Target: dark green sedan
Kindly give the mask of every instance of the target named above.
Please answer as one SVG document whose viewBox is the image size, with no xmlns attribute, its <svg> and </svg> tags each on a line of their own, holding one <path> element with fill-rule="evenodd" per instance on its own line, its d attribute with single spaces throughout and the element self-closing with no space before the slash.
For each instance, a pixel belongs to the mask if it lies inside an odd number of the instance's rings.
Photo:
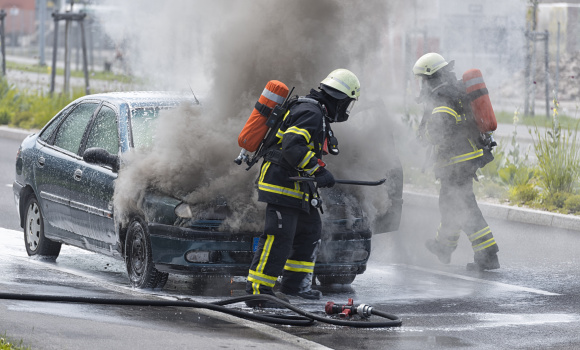
<svg viewBox="0 0 580 350">
<path fill-rule="evenodd" d="M 213 210 L 202 216 L 191 214 L 189 206 L 179 198 L 149 190 L 135 212 L 131 213 L 128 223 L 117 223 L 113 202 L 114 188 L 120 166 L 120 154 L 151 143 L 152 123 L 162 110 L 175 108 L 184 103 L 198 104 L 196 97 L 159 92 L 120 92 L 85 96 L 74 101 L 57 114 L 40 132 L 29 136 L 22 142 L 16 161 L 16 175 L 13 188 L 28 255 L 54 260 L 58 257 L 62 243 L 115 257 L 125 261 L 131 285 L 138 288 L 163 288 L 170 273 L 202 276 L 215 275 L 246 276 L 260 232 L 224 232 L 221 224 L 229 212 L 226 200 L 216 199 Z M 323 241 L 314 273 L 321 284 L 350 283 L 365 270 L 369 255 L 372 234 L 362 214 L 357 217 L 347 216 L 339 203 L 329 207 L 324 228 Z M 400 217 L 400 203 L 393 206 L 388 225 L 390 231 L 398 229 Z M 398 191 L 402 193 L 402 177 Z"/>
</svg>

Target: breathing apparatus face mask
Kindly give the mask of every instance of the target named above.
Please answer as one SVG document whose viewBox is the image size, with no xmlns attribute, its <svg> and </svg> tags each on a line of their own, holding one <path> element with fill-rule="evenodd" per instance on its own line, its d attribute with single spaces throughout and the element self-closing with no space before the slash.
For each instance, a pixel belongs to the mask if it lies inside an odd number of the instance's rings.
<svg viewBox="0 0 580 350">
<path fill-rule="evenodd" d="M 338 100 L 337 105 L 337 111 L 336 115 L 334 119 L 335 122 L 342 122 L 347 121 L 356 101 L 355 99 L 348 98 L 344 98 L 346 99 Z"/>
</svg>

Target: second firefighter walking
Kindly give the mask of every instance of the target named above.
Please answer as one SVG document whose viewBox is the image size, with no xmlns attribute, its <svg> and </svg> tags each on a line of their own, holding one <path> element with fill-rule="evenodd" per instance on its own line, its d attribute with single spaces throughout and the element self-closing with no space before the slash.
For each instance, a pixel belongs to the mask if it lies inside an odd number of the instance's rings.
<svg viewBox="0 0 580 350">
<path fill-rule="evenodd" d="M 474 262 L 467 265 L 468 269 L 487 270 L 499 269 L 500 265 L 497 254 L 499 249 L 490 227 L 484 218 L 478 206 L 473 190 L 473 182 L 476 178 L 476 170 L 493 160 L 491 149 L 494 145 L 478 129 L 469 104 L 469 99 L 462 82 L 457 80 L 453 71 L 454 61 L 447 62 L 442 56 L 436 53 L 428 53 L 417 59 L 412 72 L 421 79 L 421 91 L 419 101 L 425 105 L 425 113 L 418 132 L 418 137 L 433 149 L 435 177 L 440 180 L 439 208 L 441 217 L 440 224 L 435 237 L 426 241 L 426 248 L 445 264 L 450 264 L 452 253 L 457 247 L 461 232 L 465 233 L 471 244 L 474 254 Z"/>
</svg>

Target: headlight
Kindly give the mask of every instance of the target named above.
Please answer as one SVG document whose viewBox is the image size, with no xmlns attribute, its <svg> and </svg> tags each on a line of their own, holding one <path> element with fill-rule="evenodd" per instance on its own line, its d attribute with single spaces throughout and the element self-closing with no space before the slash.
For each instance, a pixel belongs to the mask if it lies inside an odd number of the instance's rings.
<svg viewBox="0 0 580 350">
<path fill-rule="evenodd" d="M 174 211 L 177 216 L 181 218 L 185 218 L 188 219 L 193 217 L 193 212 L 189 204 L 185 203 L 181 203 L 176 207 Z"/>
</svg>

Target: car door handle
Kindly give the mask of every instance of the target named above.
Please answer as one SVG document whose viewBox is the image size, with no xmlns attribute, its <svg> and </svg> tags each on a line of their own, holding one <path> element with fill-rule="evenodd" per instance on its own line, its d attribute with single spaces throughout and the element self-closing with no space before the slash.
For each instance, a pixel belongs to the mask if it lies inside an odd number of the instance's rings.
<svg viewBox="0 0 580 350">
<path fill-rule="evenodd" d="M 80 181 L 82 176 L 82 170 L 78 169 L 76 170 L 75 170 L 73 178 L 77 181 Z"/>
<path fill-rule="evenodd" d="M 45 158 L 41 156 L 41 158 L 40 156 L 37 160 L 39 167 L 43 167 L 45 164 Z"/>
</svg>

